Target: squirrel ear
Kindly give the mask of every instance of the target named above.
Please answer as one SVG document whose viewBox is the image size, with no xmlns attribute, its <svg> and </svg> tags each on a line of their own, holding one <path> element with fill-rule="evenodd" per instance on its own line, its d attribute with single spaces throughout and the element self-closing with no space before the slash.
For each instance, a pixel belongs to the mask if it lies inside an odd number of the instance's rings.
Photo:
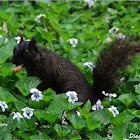
<svg viewBox="0 0 140 140">
<path fill-rule="evenodd" d="M 24 34 L 22 34 L 21 37 L 21 41 L 20 42 L 24 40 Z"/>
<path fill-rule="evenodd" d="M 34 47 L 36 43 L 36 41 L 35 37 L 32 37 L 32 38 L 29 45 L 32 47 Z"/>
</svg>

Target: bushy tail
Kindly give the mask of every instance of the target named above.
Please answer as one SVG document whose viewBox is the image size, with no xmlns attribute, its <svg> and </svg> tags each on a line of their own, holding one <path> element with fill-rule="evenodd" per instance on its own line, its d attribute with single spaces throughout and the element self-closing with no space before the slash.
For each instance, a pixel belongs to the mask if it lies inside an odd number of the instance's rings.
<svg viewBox="0 0 140 140">
<path fill-rule="evenodd" d="M 122 70 L 128 63 L 128 57 L 131 56 L 135 55 L 136 53 L 140 52 L 140 43 L 136 44 L 133 44 L 130 42 L 129 41 L 117 40 L 108 47 L 103 49 L 100 54 L 100 56 L 97 60 L 96 62 L 96 66 L 93 71 L 93 85 L 96 95 L 96 97 L 99 99 L 101 99 L 105 96 L 102 94 L 102 90 L 103 91 L 109 92 L 113 87 L 115 82 L 116 81 L 114 80 L 118 78 L 118 74 L 115 73 L 120 69 Z"/>
</svg>

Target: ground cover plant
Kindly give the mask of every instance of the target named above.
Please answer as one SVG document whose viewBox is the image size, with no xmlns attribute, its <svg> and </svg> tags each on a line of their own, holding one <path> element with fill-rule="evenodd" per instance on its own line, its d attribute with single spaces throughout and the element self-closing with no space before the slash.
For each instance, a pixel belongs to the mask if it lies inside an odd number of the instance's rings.
<svg viewBox="0 0 140 140">
<path fill-rule="evenodd" d="M 74 92 L 69 92 L 58 95 L 51 89 L 41 92 L 36 89 L 37 85 L 41 82 L 37 77 L 28 77 L 24 68 L 22 68 L 19 72 L 14 74 L 11 69 L 15 66 L 11 63 L 14 45 L 15 46 L 20 40 L 19 36 L 23 34 L 26 40 L 31 39 L 31 37 L 36 36 L 37 44 L 51 50 L 62 56 L 71 60 L 74 64 L 78 66 L 87 79 L 90 84 L 92 84 L 92 70 L 94 67 L 95 61 L 99 54 L 100 50 L 116 38 L 124 39 L 131 38 L 135 42 L 140 41 L 140 6 L 138 1 L 129 2 L 125 1 L 95 1 L 90 0 L 80 1 L 53 1 L 49 0 L 35 1 L 25 1 L 1 1 L 0 4 L 0 139 L 4 139 L 8 140 L 15 139 L 84 139 L 104 140 L 113 139 L 117 140 L 140 137 L 140 84 L 139 86 L 140 78 L 140 60 L 139 53 L 135 58 L 131 58 L 132 65 L 128 66 L 125 71 L 119 71 L 121 77 L 117 82 L 119 82 L 111 93 L 102 92 L 105 96 L 102 102 L 99 99 L 95 105 L 94 105 L 88 100 L 84 107 L 80 109 L 82 103 L 78 102 L 78 95 Z M 79 106 L 78 112 L 70 111 Z"/>
</svg>

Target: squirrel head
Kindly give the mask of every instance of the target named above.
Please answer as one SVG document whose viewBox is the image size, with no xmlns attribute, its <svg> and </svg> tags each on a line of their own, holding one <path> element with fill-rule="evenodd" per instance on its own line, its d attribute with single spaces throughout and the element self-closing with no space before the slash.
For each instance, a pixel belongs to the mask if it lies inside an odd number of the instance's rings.
<svg viewBox="0 0 140 140">
<path fill-rule="evenodd" d="M 34 36 L 31 40 L 32 41 L 26 41 L 23 39 L 23 35 L 21 36 L 21 40 L 14 48 L 12 62 L 13 64 L 17 65 L 17 66 L 22 64 L 26 66 L 26 65 L 31 64 L 35 57 L 37 56 L 38 52 L 36 44 L 36 40 Z"/>
</svg>

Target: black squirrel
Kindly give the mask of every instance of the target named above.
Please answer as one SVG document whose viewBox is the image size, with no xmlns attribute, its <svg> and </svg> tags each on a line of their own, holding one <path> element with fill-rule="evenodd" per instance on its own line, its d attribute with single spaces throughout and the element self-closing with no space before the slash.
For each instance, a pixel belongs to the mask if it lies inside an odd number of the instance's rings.
<svg viewBox="0 0 140 140">
<path fill-rule="evenodd" d="M 122 69 L 127 65 L 129 56 L 132 56 L 139 52 L 140 52 L 140 43 L 136 44 L 132 44 L 132 43 L 127 41 L 119 40 L 113 43 L 110 46 L 103 49 L 100 54 L 100 57 L 97 59 L 96 66 L 93 70 L 93 87 L 89 84 L 84 76 L 76 66 L 69 60 L 60 56 L 57 54 L 45 48 L 41 47 L 36 44 L 36 40 L 34 36 L 31 40 L 32 41 L 25 41 L 21 35 L 21 40 L 19 44 L 17 44 L 14 48 L 12 62 L 15 66 L 24 65 L 28 76 L 34 76 L 39 77 L 42 81 L 42 82 L 37 88 L 42 91 L 47 89 L 48 88 L 52 88 L 58 94 L 65 93 L 68 91 L 76 91 L 78 95 L 79 101 L 84 103 L 89 99 L 91 100 L 92 104 L 96 102 L 98 99 L 103 99 L 104 95 L 103 96 L 102 91 L 104 91 L 109 92 L 112 88 L 114 85 L 114 83 L 115 79 L 119 76 L 115 73 L 118 69 Z"/>
</svg>

